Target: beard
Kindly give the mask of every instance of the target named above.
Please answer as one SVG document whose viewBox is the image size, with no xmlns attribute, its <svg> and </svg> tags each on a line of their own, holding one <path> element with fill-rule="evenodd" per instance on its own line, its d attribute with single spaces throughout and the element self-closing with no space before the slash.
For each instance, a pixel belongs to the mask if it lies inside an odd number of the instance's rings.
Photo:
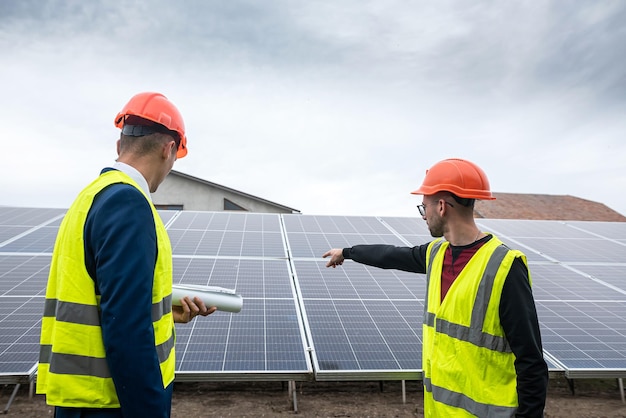
<svg viewBox="0 0 626 418">
<path fill-rule="evenodd" d="M 437 215 L 435 214 L 432 218 L 428 220 L 427 224 L 429 230 L 432 237 L 437 238 L 442 237 L 444 234 L 444 230 L 443 219 Z"/>
</svg>

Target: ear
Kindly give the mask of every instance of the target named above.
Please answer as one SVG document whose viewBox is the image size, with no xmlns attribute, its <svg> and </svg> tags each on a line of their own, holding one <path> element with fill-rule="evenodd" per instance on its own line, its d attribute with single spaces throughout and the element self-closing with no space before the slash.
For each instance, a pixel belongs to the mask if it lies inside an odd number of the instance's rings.
<svg viewBox="0 0 626 418">
<path fill-rule="evenodd" d="M 118 139 L 116 143 L 116 148 L 118 156 L 120 155 L 121 145 L 121 139 Z"/>
<path fill-rule="evenodd" d="M 176 154 L 174 153 L 176 152 L 172 149 L 176 147 L 176 145 L 175 141 L 171 140 L 173 141 L 168 141 L 163 145 L 162 150 L 162 159 L 166 159 L 170 158 L 172 153 Z"/>
<path fill-rule="evenodd" d="M 439 199 L 438 202 L 438 209 L 441 216 L 445 215 L 446 212 L 448 208 L 446 204 L 444 199 Z"/>
</svg>

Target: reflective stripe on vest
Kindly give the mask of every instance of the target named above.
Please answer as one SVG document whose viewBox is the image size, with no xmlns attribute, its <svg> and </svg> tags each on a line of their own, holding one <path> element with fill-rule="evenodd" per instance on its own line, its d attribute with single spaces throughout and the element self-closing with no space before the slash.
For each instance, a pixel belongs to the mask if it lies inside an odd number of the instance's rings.
<svg viewBox="0 0 626 418">
<path fill-rule="evenodd" d="M 50 372 L 61 374 L 92 375 L 103 378 L 111 377 L 106 360 L 102 358 L 70 354 L 52 353 L 52 345 L 45 344 L 40 347 L 40 363 L 50 363 L 49 368 Z M 54 299 L 46 299 L 44 307 L 44 317 L 56 317 L 56 321 L 85 325 L 100 326 L 100 314 L 97 306 L 70 302 L 65 302 Z M 152 322 L 157 322 L 166 314 L 171 312 L 171 294 L 160 302 L 152 305 Z M 176 342 L 173 333 L 168 340 L 156 346 L 156 350 L 159 362 L 164 362 L 168 358 Z"/>
<path fill-rule="evenodd" d="M 498 406 L 477 402 L 464 394 L 447 390 L 438 386 L 432 385 L 430 379 L 426 378 L 423 383 L 426 391 L 432 393 L 434 398 L 438 401 L 447 405 L 462 409 L 478 417 L 514 417 L 518 407 L 510 407 Z"/>
<path fill-rule="evenodd" d="M 102 358 L 58 353 L 52 353 L 52 345 L 41 345 L 39 360 L 42 363 L 49 363 L 49 372 L 60 374 L 94 376 L 102 378 L 111 378 L 111 376 L 106 359 Z M 174 334 L 164 343 L 156 346 L 157 354 L 160 362 L 167 360 L 175 343 Z"/>
</svg>

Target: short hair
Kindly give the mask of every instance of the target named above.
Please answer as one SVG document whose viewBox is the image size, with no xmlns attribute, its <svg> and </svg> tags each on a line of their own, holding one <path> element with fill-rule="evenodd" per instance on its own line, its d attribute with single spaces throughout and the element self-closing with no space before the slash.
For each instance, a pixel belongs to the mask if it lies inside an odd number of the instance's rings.
<svg viewBox="0 0 626 418">
<path fill-rule="evenodd" d="M 169 129 L 165 126 L 156 122 L 134 115 L 127 115 L 124 120 L 121 132 L 121 136 L 140 137 L 149 136 L 156 133 L 168 135 L 175 141 L 177 151 L 180 146 L 181 140 L 180 134 L 177 131 Z"/>
<path fill-rule="evenodd" d="M 474 207 L 475 201 L 477 199 L 469 198 L 463 198 L 458 196 L 453 193 L 450 192 L 450 194 L 456 202 L 460 205 L 465 207 L 472 208 Z"/>
<path fill-rule="evenodd" d="M 140 155 L 148 155 L 166 143 L 173 140 L 171 136 L 162 133 L 152 133 L 152 134 L 140 136 L 134 136 L 121 134 L 120 139 L 120 153 L 125 152 L 131 152 Z"/>
</svg>

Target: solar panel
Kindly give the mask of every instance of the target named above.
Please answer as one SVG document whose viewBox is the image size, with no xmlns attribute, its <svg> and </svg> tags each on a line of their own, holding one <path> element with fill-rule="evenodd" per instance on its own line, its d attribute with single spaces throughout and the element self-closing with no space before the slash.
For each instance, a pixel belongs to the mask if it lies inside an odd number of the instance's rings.
<svg viewBox="0 0 626 418">
<path fill-rule="evenodd" d="M 533 293 L 536 300 L 626 300 L 626 293 L 622 293 L 575 271 L 567 268 L 559 264 L 530 264 L 531 277 L 533 282 Z"/>
<path fill-rule="evenodd" d="M 312 344 L 315 375 L 318 380 L 392 377 L 395 370 L 404 370 L 392 362 L 393 355 L 377 349 L 370 350 L 359 340 L 358 335 L 367 335 L 378 345 L 380 335 L 377 330 L 383 329 L 367 319 L 356 320 L 350 312 L 357 311 L 364 315 L 361 307 L 386 300 L 396 307 L 401 303 L 412 307 L 414 331 L 399 333 L 406 337 L 413 332 L 418 341 L 420 337 L 421 312 L 415 308 L 423 303 L 424 283 L 418 275 L 406 273 L 405 283 L 421 283 L 420 287 L 413 290 L 402 288 L 399 293 L 414 300 L 400 301 L 388 296 L 381 283 L 394 283 L 388 278 L 382 279 L 390 271 L 370 268 L 346 261 L 339 269 L 326 269 L 323 262 L 314 262 L 308 258 L 334 247 L 347 247 L 361 243 L 385 243 L 391 235 L 379 230 L 376 235 L 353 237 L 334 226 L 332 218 L 324 217 L 324 225 L 314 216 L 301 215 L 296 217 L 284 216 L 287 237 L 306 320 L 305 324 Z M 596 303 L 601 305 L 615 301 L 626 301 L 622 287 L 626 264 L 615 264 L 625 253 L 617 240 L 605 240 L 584 229 L 585 225 L 572 226 L 564 222 L 489 220 L 480 219 L 480 228 L 494 233 L 511 248 L 519 248 L 527 255 L 533 280 L 533 291 L 537 300 L 543 303 L 578 301 L 587 303 L 579 307 L 582 315 L 592 315 L 587 311 Z M 590 355 L 604 356 L 612 360 L 589 364 L 589 369 L 579 366 L 580 358 L 565 355 L 565 363 L 560 362 L 564 354 L 551 338 L 555 329 L 562 330 L 556 322 L 550 327 L 548 322 L 541 327 L 549 342 L 546 355 L 550 370 L 592 376 L 605 372 L 609 366 L 622 365 L 614 370 L 626 370 L 626 362 L 611 350 L 590 349 Z M 401 241 L 416 245 L 430 241 L 425 223 L 416 218 L 379 218 L 380 222 L 395 236 L 401 236 Z M 594 333 L 600 327 L 612 329 L 612 318 L 600 317 L 593 322 L 578 322 L 579 333 L 572 333 L 567 341 L 570 351 L 585 341 L 580 341 L 580 333 Z M 598 270 L 599 265 L 610 263 L 612 270 Z M 393 313 L 386 309 L 383 316 L 393 317 Z M 413 352 L 413 360 L 421 361 L 420 356 Z M 329 237 L 341 236 L 331 244 Z M 590 265 L 588 260 L 596 260 Z"/>
<path fill-rule="evenodd" d="M 0 383 L 16 383 L 24 379 L 28 379 L 34 374 L 39 355 L 39 335 L 44 301 L 43 297 L 20 297 L 0 296 Z"/>
<path fill-rule="evenodd" d="M 405 379 L 419 379 L 421 367 L 421 327 L 425 286 L 424 276 L 393 270 L 384 270 L 346 261 L 341 268 L 331 269 L 325 267 L 325 261 L 313 260 L 307 257 L 299 258 L 293 257 L 293 264 L 307 330 L 312 350 L 316 380 Z M 342 234 L 341 229 L 326 234 L 323 226 L 334 228 L 340 222 L 333 222 L 332 218 L 324 217 L 325 223 L 301 215 L 296 223 L 285 222 L 287 235 L 291 254 L 311 255 L 306 252 L 297 252 L 292 249 L 293 236 L 323 235 L 328 236 Z M 378 232 L 369 238 L 394 236 L 377 225 L 369 230 Z M 303 226 L 314 226 L 313 232 L 305 233 Z M 400 240 L 393 242 L 397 245 L 406 245 Z M 290 227 L 295 227 L 297 232 L 291 232 Z M 374 217 L 369 222 L 379 222 Z"/>
<path fill-rule="evenodd" d="M 424 244 L 429 242 L 433 239 L 424 220 L 420 218 L 413 218 L 385 217 L 379 219 L 406 242 L 410 246 L 415 246 Z"/>
<path fill-rule="evenodd" d="M 45 226 L 31 229 L 29 233 L 4 245 L 0 246 L 0 251 L 5 252 L 32 253 L 52 253 L 56 237 L 58 230 L 58 226 Z"/>
<path fill-rule="evenodd" d="M 278 257 L 287 258 L 280 225 L 280 217 L 276 214 L 257 214 L 218 212 L 182 212 L 168 227 L 173 253 L 177 255 L 220 256 L 245 257 L 255 256 L 262 257 Z"/>
<path fill-rule="evenodd" d="M 0 227 L 0 252 L 4 245 L 8 244 L 11 240 L 20 235 L 31 229 L 31 227 L 25 226 L 10 226 L 4 225 Z"/>
<path fill-rule="evenodd" d="M 45 296 L 45 291 L 50 265 L 50 256 L 0 255 L 0 296 Z"/>
<path fill-rule="evenodd" d="M 421 330 L 425 284 L 424 275 L 375 268 L 348 261 L 336 269 L 326 268 L 321 255 L 329 249 L 364 244 L 419 245 L 433 240 L 424 221 L 418 216 L 411 218 L 387 217 L 325 216 L 159 210 L 173 244 L 174 283 L 210 285 L 233 289 L 245 298 L 241 313 L 218 312 L 209 317 L 177 325 L 177 380 L 260 380 L 281 379 L 356 380 L 417 379 L 421 377 Z M 570 377 L 626 377 L 626 280 L 626 223 L 500 220 L 476 219 L 481 230 L 492 232 L 510 247 L 522 250 L 528 257 L 549 370 L 563 372 Z M 0 208 L 0 383 L 32 378 L 39 352 L 39 330 L 51 252 L 64 209 Z"/>
<path fill-rule="evenodd" d="M 345 217 L 289 215 L 283 215 L 284 222 L 291 256 L 299 258 L 305 257 L 314 258 L 320 258 L 329 248 L 341 248 L 359 244 L 386 244 L 404 246 L 408 244 L 374 217 Z"/>
<path fill-rule="evenodd" d="M 32 227 L 47 223 L 61 218 L 67 209 L 34 208 L 4 207 L 0 206 L 0 226 L 25 226 Z"/>
<path fill-rule="evenodd" d="M 576 301 L 538 301 L 537 306 L 544 349 L 566 367 L 566 373 L 570 378 L 581 377 L 623 377 L 626 372 L 626 318 L 626 301 L 602 302 Z"/>
<path fill-rule="evenodd" d="M 550 239 L 542 238 L 516 238 L 521 242 L 552 259 L 567 263 L 586 262 L 626 262 L 626 246 L 621 245 L 613 241 L 608 241 L 600 239 L 574 239 L 554 238 Z"/>
<path fill-rule="evenodd" d="M 424 305 L 418 301 L 397 301 L 345 299 L 305 299 L 306 315 L 313 344 L 314 364 L 316 380 L 407 379 L 419 379 L 421 375 L 421 314 Z"/>
<path fill-rule="evenodd" d="M 311 369 L 299 323 L 295 304 L 292 299 L 266 299 L 246 299 L 242 310 L 239 314 L 215 313 L 206 320 L 196 320 L 191 326 L 177 325 L 177 380 L 232 380 L 279 379 L 306 379 Z"/>
<path fill-rule="evenodd" d="M 567 221 L 567 224 L 571 226 L 608 239 L 624 240 L 626 236 L 626 222 L 599 222 Z"/>
<path fill-rule="evenodd" d="M 626 264 L 596 265 L 587 265 L 575 264 L 574 268 L 579 271 L 583 272 L 593 278 L 620 290 L 626 292 Z"/>
<path fill-rule="evenodd" d="M 174 210 L 157 209 L 157 211 L 164 225 L 168 225 L 174 217 L 180 213 L 180 211 Z"/>
<path fill-rule="evenodd" d="M 168 229 L 174 247 L 174 282 L 179 283 L 218 286 L 233 289 L 245 298 L 242 311 L 236 314 L 217 312 L 205 320 L 200 318 L 191 325 L 177 325 L 177 380 L 305 379 L 313 372 L 297 303 L 292 275 L 286 254 L 279 215 L 183 212 L 173 220 Z"/>
<path fill-rule="evenodd" d="M 507 220 L 485 219 L 478 219 L 475 221 L 485 229 L 496 234 L 514 238 L 563 238 L 561 239 L 593 238 L 593 236 L 587 232 L 572 227 L 563 221 L 527 220 Z"/>
</svg>

